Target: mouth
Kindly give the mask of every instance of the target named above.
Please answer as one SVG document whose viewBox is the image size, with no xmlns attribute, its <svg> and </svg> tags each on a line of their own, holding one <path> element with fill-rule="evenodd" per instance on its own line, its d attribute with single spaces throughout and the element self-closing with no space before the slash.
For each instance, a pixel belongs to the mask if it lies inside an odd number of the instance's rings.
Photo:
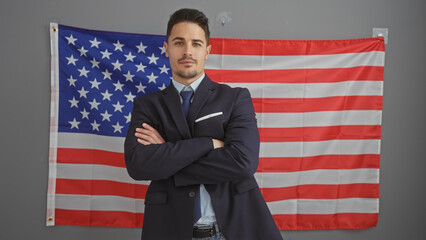
<svg viewBox="0 0 426 240">
<path fill-rule="evenodd" d="M 195 64 L 195 62 L 186 60 L 184 61 L 180 61 L 179 63 L 186 67 L 189 67 Z"/>
<path fill-rule="evenodd" d="M 186 58 L 179 59 L 178 62 L 178 63 L 183 65 L 188 66 L 192 65 L 196 63 L 196 60 L 191 58 L 186 57 Z"/>
</svg>

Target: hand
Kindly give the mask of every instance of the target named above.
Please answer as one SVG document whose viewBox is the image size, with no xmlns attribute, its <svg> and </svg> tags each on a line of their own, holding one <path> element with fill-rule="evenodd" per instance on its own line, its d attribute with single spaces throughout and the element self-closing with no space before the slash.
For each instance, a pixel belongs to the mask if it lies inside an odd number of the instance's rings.
<svg viewBox="0 0 426 240">
<path fill-rule="evenodd" d="M 144 145 L 157 144 L 161 144 L 165 142 L 165 141 L 156 129 L 145 123 L 143 123 L 142 126 L 142 128 L 136 128 L 135 136 L 138 138 L 137 141 L 142 144 Z"/>
<path fill-rule="evenodd" d="M 224 147 L 224 142 L 220 140 L 214 139 L 212 139 L 214 147 L 214 149 Z"/>
</svg>

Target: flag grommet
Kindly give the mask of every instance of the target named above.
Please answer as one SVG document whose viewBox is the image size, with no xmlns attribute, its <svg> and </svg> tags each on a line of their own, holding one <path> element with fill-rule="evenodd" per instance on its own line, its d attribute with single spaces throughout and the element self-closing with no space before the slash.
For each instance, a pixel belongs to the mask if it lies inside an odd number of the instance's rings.
<svg viewBox="0 0 426 240">
<path fill-rule="evenodd" d="M 49 222 L 53 222 L 53 217 L 48 217 L 47 220 Z"/>
</svg>

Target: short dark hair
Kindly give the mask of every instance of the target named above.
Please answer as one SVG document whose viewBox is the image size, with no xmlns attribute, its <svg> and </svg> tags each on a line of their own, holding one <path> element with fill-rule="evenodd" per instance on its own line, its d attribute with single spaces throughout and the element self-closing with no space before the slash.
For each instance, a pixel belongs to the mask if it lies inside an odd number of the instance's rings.
<svg viewBox="0 0 426 240">
<path fill-rule="evenodd" d="M 196 24 L 202 28 L 204 30 L 205 36 L 207 42 L 208 44 L 210 36 L 209 25 L 209 21 L 207 17 L 206 17 L 204 13 L 196 9 L 191 9 L 185 8 L 178 10 L 171 15 L 167 26 L 167 41 L 171 33 L 173 26 L 179 23 L 184 22 L 191 22 Z"/>
</svg>

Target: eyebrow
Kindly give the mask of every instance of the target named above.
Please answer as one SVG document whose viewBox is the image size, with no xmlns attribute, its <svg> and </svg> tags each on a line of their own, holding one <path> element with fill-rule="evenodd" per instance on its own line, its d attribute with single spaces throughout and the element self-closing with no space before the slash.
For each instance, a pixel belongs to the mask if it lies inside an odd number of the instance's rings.
<svg viewBox="0 0 426 240">
<path fill-rule="evenodd" d="M 181 37 L 176 37 L 171 40 L 173 41 L 184 41 L 185 39 Z M 204 41 L 200 39 L 192 39 L 192 42 L 204 43 Z"/>
</svg>

